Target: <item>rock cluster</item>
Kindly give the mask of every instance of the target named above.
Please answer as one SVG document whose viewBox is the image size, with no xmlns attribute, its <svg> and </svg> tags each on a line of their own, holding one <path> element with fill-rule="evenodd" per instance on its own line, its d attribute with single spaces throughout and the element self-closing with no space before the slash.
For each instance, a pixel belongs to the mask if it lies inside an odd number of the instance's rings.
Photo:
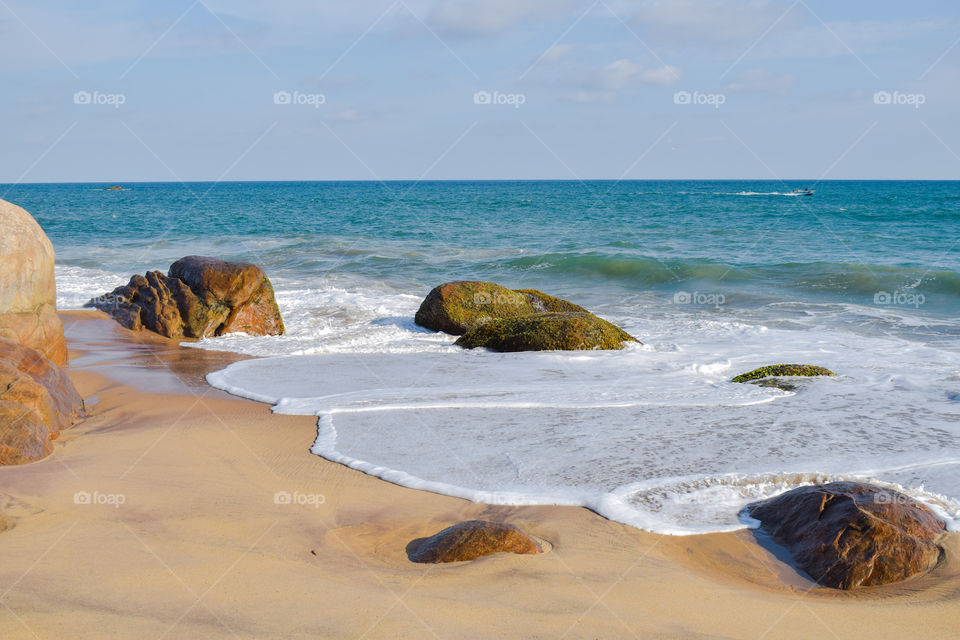
<svg viewBox="0 0 960 640">
<path fill-rule="evenodd" d="M 159 271 L 150 271 L 143 275 L 134 275 L 128 284 L 90 301 L 87 305 L 108 313 L 123 326 L 134 331 L 146 329 L 170 338 L 201 338 L 239 332 L 255 335 L 281 335 L 284 328 L 271 283 L 262 270 L 254 264 L 229 262 L 209 257 L 189 256 L 174 262 L 166 275 Z"/>
<path fill-rule="evenodd" d="M 638 342 L 624 331 L 575 304 L 532 289 L 512 290 L 492 282 L 458 281 L 436 286 L 425 298 L 415 316 L 415 323 L 431 330 L 462 336 L 455 344 L 468 348 L 483 347 L 499 351 L 619 349 L 627 342 Z"/>
</svg>

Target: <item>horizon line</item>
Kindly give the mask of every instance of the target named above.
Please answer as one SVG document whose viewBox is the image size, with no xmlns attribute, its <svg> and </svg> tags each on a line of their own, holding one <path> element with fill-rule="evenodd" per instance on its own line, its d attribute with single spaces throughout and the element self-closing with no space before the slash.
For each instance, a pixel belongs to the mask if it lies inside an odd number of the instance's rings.
<svg viewBox="0 0 960 640">
<path fill-rule="evenodd" d="M 584 179 L 570 178 L 458 178 L 426 179 L 405 178 L 379 179 L 346 179 L 260 179 L 238 180 L 147 180 L 110 181 L 98 180 L 64 181 L 51 180 L 35 182 L 20 181 L 0 182 L 1 185 L 10 187 L 40 185 L 113 185 L 117 186 L 143 184 L 253 184 L 276 183 L 438 183 L 471 182 L 475 183 L 488 182 L 559 182 L 568 183 L 613 182 L 617 183 L 642 182 L 769 182 L 777 183 L 798 182 L 813 184 L 837 182 L 959 182 L 960 178 L 839 178 L 827 179 L 805 178 L 631 178 L 588 178 Z"/>
</svg>

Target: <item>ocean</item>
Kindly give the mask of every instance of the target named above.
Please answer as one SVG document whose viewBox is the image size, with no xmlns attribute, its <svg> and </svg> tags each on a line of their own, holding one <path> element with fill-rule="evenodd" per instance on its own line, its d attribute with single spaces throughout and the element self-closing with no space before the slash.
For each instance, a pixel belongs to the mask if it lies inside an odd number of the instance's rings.
<svg viewBox="0 0 960 640">
<path fill-rule="evenodd" d="M 210 385 L 272 405 L 277 412 L 319 416 L 313 453 L 404 485 L 496 504 L 576 504 L 642 529 L 675 535 L 730 530 L 753 525 L 741 512 L 746 503 L 804 484 L 832 479 L 866 479 L 900 488 L 930 505 L 956 529 L 960 514 L 960 182 L 826 181 L 815 185 L 760 181 L 592 181 L 462 182 L 135 183 L 120 191 L 103 191 L 107 184 L 3 184 L 2 197 L 30 210 L 55 244 L 59 308 L 72 309 L 144 272 L 193 254 L 254 262 L 267 270 L 289 333 L 280 337 L 229 336 L 199 341 L 193 347 L 257 355 L 208 376 Z M 454 337 L 422 330 L 412 322 L 417 306 L 433 286 L 457 279 L 489 280 L 514 288 L 536 288 L 585 306 L 643 341 L 622 351 L 500 354 L 454 348 Z M 804 380 L 794 392 L 729 382 L 738 373 L 781 361 L 826 365 L 839 377 Z M 790 193 L 808 185 L 817 191 L 812 197 Z"/>
</svg>

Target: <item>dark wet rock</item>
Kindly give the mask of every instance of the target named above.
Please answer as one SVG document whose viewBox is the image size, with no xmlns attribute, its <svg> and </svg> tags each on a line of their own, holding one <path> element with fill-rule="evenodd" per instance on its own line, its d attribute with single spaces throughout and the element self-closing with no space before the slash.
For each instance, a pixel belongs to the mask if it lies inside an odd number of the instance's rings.
<svg viewBox="0 0 960 640">
<path fill-rule="evenodd" d="M 455 344 L 469 349 L 481 347 L 503 352 L 558 350 L 602 350 L 621 349 L 626 342 L 637 342 L 637 340 L 616 326 L 587 312 L 581 313 L 568 312 L 564 313 L 541 313 L 518 317 L 494 319 L 468 332 L 459 338 Z"/>
<path fill-rule="evenodd" d="M 787 549 L 798 566 L 822 586 L 845 589 L 894 583 L 927 571 L 936 565 L 942 553 L 938 543 L 945 530 L 945 525 L 928 507 L 899 492 L 873 485 L 851 482 L 836 482 L 823 485 L 800 487 L 768 500 L 750 505 L 748 511 L 776 541 Z"/>
<path fill-rule="evenodd" d="M 421 563 L 442 563 L 472 560 L 490 554 L 504 552 L 519 554 L 542 554 L 541 546 L 532 538 L 513 525 L 499 522 L 472 520 L 459 523 L 447 528 L 432 536 L 414 541 L 408 546 L 408 556 L 411 561 Z"/>
<path fill-rule="evenodd" d="M 284 328 L 271 283 L 262 270 L 254 264 L 229 262 L 207 257 L 189 256 L 175 262 L 166 275 L 158 271 L 133 276 L 127 285 L 92 300 L 86 304 L 109 314 L 122 325 L 134 331 L 146 329 L 171 338 L 202 338 L 240 332 L 256 335 L 281 335 Z"/>
</svg>

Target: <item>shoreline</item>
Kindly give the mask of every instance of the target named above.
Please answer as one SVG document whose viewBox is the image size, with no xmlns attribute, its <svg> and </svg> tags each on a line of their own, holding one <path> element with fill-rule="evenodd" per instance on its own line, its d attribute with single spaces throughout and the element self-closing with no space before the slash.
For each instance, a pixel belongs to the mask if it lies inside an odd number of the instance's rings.
<svg viewBox="0 0 960 640">
<path fill-rule="evenodd" d="M 517 637 L 810 638 L 812 628 L 850 638 L 946 637 L 955 631 L 960 587 L 960 545 L 955 534 L 945 541 L 945 557 L 932 573 L 895 585 L 852 592 L 817 589 L 747 531 L 676 537 L 649 533 L 608 520 L 585 508 L 565 506 L 492 506 L 395 485 L 309 453 L 317 432 L 316 417 L 272 414 L 268 405 L 231 396 L 205 384 L 203 376 L 245 356 L 179 347 L 161 338 L 128 332 L 98 311 L 61 312 L 71 353 L 69 374 L 88 403 L 89 418 L 61 434 L 50 457 L 27 465 L 0 468 L 0 516 L 14 526 L 0 535 L 6 551 L 0 582 L 6 585 L 0 624 L 1 637 L 361 637 Z M 418 565 L 406 559 L 406 543 L 472 518 L 505 520 L 548 542 L 552 549 L 540 556 L 497 555 L 454 565 Z M 279 492 L 317 498 L 297 504 L 275 504 Z M 76 493 L 89 492 L 93 504 L 77 504 Z"/>
</svg>

